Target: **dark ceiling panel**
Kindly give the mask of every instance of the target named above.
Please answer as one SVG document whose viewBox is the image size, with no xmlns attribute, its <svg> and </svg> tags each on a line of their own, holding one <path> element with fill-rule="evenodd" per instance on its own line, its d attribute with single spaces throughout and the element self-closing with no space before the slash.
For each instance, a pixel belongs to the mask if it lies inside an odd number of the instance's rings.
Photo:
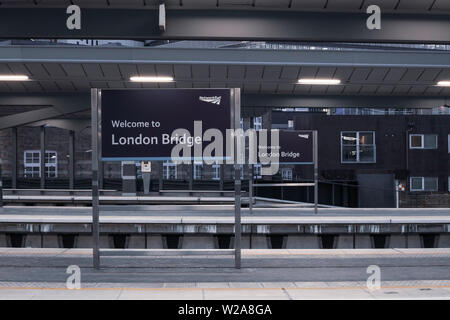
<svg viewBox="0 0 450 320">
<path fill-rule="evenodd" d="M 45 92 L 56 92 L 61 90 L 58 88 L 60 87 L 56 86 L 55 81 L 39 81 L 40 84 L 43 88 Z"/>
<path fill-rule="evenodd" d="M 138 64 L 137 66 L 138 72 L 140 76 L 156 76 L 156 70 L 154 65 L 152 64 Z"/>
<path fill-rule="evenodd" d="M 434 13 L 438 13 L 444 11 L 450 11 L 450 1 L 448 0 L 436 0 L 436 1 L 433 6 L 431 11 Z"/>
<path fill-rule="evenodd" d="M 320 67 L 316 75 L 316 78 L 333 78 L 336 72 L 336 68 L 334 67 Z"/>
<path fill-rule="evenodd" d="M 300 67 L 294 66 L 283 66 L 280 78 L 283 79 L 291 80 L 296 81 L 298 80 L 299 70 L 300 72 Z"/>
<path fill-rule="evenodd" d="M 400 80 L 406 72 L 408 70 L 405 68 L 391 68 L 384 79 L 384 81 L 389 82 L 396 82 L 400 81 Z"/>
<path fill-rule="evenodd" d="M 89 78 L 94 78 L 99 79 L 104 77 L 104 75 L 102 69 L 101 69 L 99 64 L 95 63 L 91 63 L 87 64 L 83 64 L 83 68 L 85 71 L 85 72 Z"/>
<path fill-rule="evenodd" d="M 255 0 L 255 7 L 270 8 L 288 9 L 290 4 L 291 0 Z"/>
<path fill-rule="evenodd" d="M 229 66 L 228 69 L 228 78 L 231 79 L 243 79 L 245 70 L 243 66 Z"/>
<path fill-rule="evenodd" d="M 372 70 L 372 68 L 355 68 L 355 69 L 350 79 L 351 82 L 356 82 L 360 83 L 361 82 L 365 82 Z"/>
<path fill-rule="evenodd" d="M 63 69 L 59 63 L 45 63 L 43 64 L 44 68 L 49 72 L 51 78 L 57 77 L 55 78 L 67 77 L 67 72 Z"/>
<path fill-rule="evenodd" d="M 318 68 L 316 67 L 301 67 L 301 69 L 299 75 L 299 79 L 302 78 L 315 78 L 316 74 L 317 74 Z"/>
<path fill-rule="evenodd" d="M 329 94 L 338 95 L 342 93 L 345 87 L 344 85 L 335 85 L 333 86 L 328 86 L 327 90 L 327 94 Z"/>
<path fill-rule="evenodd" d="M 284 94 L 289 94 L 293 92 L 294 88 L 294 84 L 279 83 L 278 89 L 277 93 Z"/>
<path fill-rule="evenodd" d="M 210 72 L 209 71 L 209 65 L 193 65 L 192 68 L 192 75 L 194 79 L 208 79 L 209 77 Z"/>
<path fill-rule="evenodd" d="M 399 10 L 415 10 L 426 11 L 430 9 L 433 4 L 434 0 L 401 0 L 397 8 Z"/>
<path fill-rule="evenodd" d="M 262 66 L 247 66 L 246 69 L 245 74 L 245 78 L 248 79 L 255 80 L 259 80 L 262 78 L 263 70 L 264 67 Z"/>
<path fill-rule="evenodd" d="M 389 68 L 372 68 L 372 69 L 367 79 L 368 82 L 381 83 L 383 82 L 383 80 L 388 72 L 389 70 Z"/>
<path fill-rule="evenodd" d="M 328 9 L 335 10 L 350 10 L 354 11 L 360 9 L 364 1 L 362 0 L 328 0 L 326 8 Z"/>
<path fill-rule="evenodd" d="M 122 76 L 126 81 L 129 80 L 130 77 L 139 75 L 138 73 L 137 66 L 134 64 L 119 64 L 119 69 Z"/>
<path fill-rule="evenodd" d="M 48 78 L 50 77 L 47 71 L 43 66 L 42 64 L 38 63 L 29 63 L 25 64 L 26 68 L 30 71 L 32 76 L 37 78 L 40 79 L 44 78 Z"/>
<path fill-rule="evenodd" d="M 424 69 L 422 68 L 408 68 L 408 69 L 401 79 L 399 80 L 402 82 L 415 82 L 421 76 L 424 71 Z"/>
<path fill-rule="evenodd" d="M 86 75 L 83 69 L 81 64 L 77 63 L 64 63 L 66 64 L 61 64 L 61 67 L 64 69 L 68 76 L 79 77 L 85 77 Z"/>
<path fill-rule="evenodd" d="M 435 69 L 425 69 L 418 80 L 419 82 L 424 81 L 435 81 L 436 77 L 442 72 L 442 69 L 438 68 L 433 68 Z"/>
<path fill-rule="evenodd" d="M 265 66 L 263 72 L 263 79 L 267 80 L 271 80 L 271 81 L 279 79 L 281 74 L 282 68 L 281 66 Z"/>
<path fill-rule="evenodd" d="M 324 9 L 328 0 L 293 0 L 292 2 L 291 9 L 304 10 L 319 10 Z"/>
<path fill-rule="evenodd" d="M 102 72 L 106 78 L 113 78 L 120 79 L 121 77 L 121 75 L 117 64 L 100 64 L 100 69 L 101 67 Z"/>
<path fill-rule="evenodd" d="M 11 69 L 13 73 L 17 74 L 21 74 L 31 76 L 31 75 L 28 69 L 27 69 L 23 63 L 19 62 L 11 62 L 13 63 L 8 63 L 9 68 Z"/>
<path fill-rule="evenodd" d="M 399 1 L 400 0 L 365 0 L 363 6 L 364 11 L 370 5 L 378 5 L 382 11 L 385 10 L 390 12 L 394 10 Z"/>
<path fill-rule="evenodd" d="M 155 67 L 157 75 L 160 76 L 169 76 L 174 77 L 174 69 L 173 65 L 161 64 L 157 64 Z"/>
<path fill-rule="evenodd" d="M 271 93 L 276 91 L 277 87 L 277 83 L 273 82 L 265 82 L 261 84 L 261 92 L 267 93 Z"/>
<path fill-rule="evenodd" d="M 244 91 L 247 92 L 255 93 L 260 91 L 260 84 L 258 83 L 246 83 L 248 82 L 244 83 Z"/>
<path fill-rule="evenodd" d="M 192 78 L 191 67 L 190 65 L 175 65 L 174 68 L 175 77 L 178 78 L 183 79 Z"/>
<path fill-rule="evenodd" d="M 227 66 L 223 65 L 211 65 L 211 70 L 210 68 L 211 76 L 214 79 L 218 79 L 225 80 L 227 77 Z"/>
<path fill-rule="evenodd" d="M 396 86 L 390 85 L 380 85 L 377 90 L 377 94 L 388 95 L 392 93 L 395 87 Z"/>
<path fill-rule="evenodd" d="M 409 85 L 399 85 L 395 87 L 393 91 L 393 94 L 406 94 L 411 90 L 411 86 Z"/>
</svg>

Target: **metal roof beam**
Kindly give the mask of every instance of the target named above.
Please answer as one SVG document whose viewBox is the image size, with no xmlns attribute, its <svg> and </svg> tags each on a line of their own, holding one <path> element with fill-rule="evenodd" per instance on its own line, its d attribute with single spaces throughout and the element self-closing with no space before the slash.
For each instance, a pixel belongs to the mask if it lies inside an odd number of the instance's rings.
<svg viewBox="0 0 450 320">
<path fill-rule="evenodd" d="M 261 94 L 245 94 L 242 99 L 242 105 L 248 107 L 258 107 L 262 106 L 281 107 L 307 107 L 330 108 L 358 107 L 371 108 L 430 108 L 444 106 L 450 106 L 450 97 L 416 96 L 369 96 L 347 95 L 332 96 L 322 95 L 307 95 Z"/>
<path fill-rule="evenodd" d="M 314 96 L 270 94 L 243 94 L 242 99 L 243 115 L 256 113 L 255 108 L 304 107 L 316 107 L 320 108 L 347 107 L 386 108 L 428 108 L 444 106 L 450 106 L 450 97 L 418 96 L 347 96 L 343 95 L 337 96 L 326 96 L 320 95 Z M 48 94 L 0 94 L 0 106 L 5 105 L 11 106 L 16 105 L 20 106 L 27 105 L 52 106 L 33 111 L 25 112 L 12 115 L 6 116 L 0 118 L 0 130 L 11 127 L 27 125 L 45 124 L 44 120 L 57 118 L 69 114 L 85 111 L 90 109 L 90 96 L 88 93 L 60 94 Z"/>
<path fill-rule="evenodd" d="M 450 52 L 440 51 L 382 50 L 371 50 L 331 51 L 246 49 L 190 49 L 168 48 L 93 47 L 43 46 L 5 46 L 0 49 L 0 63 L 16 62 L 69 63 L 103 63 L 166 64 L 257 65 L 297 66 L 366 67 L 403 67 L 432 68 L 449 68 Z"/>
<path fill-rule="evenodd" d="M 0 130 L 13 127 L 21 126 L 48 119 L 59 117 L 66 115 L 88 110 L 90 109 L 90 100 L 88 94 L 61 94 L 57 95 L 45 94 L 0 94 L 0 108 L 2 105 L 11 106 L 35 106 L 40 108 L 36 110 L 5 116 L 0 118 Z"/>
<path fill-rule="evenodd" d="M 157 9 L 104 9 L 82 8 L 81 30 L 69 30 L 66 26 L 67 15 L 64 8 L 1 8 L 0 13 L 0 39 L 29 38 L 114 39 L 171 39 L 175 40 L 192 39 L 217 40 L 330 41 L 345 42 L 389 42 L 412 43 L 450 43 L 450 20 L 447 15 L 429 14 L 415 14 L 383 13 L 381 30 L 369 30 L 366 26 L 366 21 L 369 15 L 364 13 L 327 13 L 290 11 L 208 10 L 180 9 L 167 10 L 166 31 L 161 31 L 158 24 L 159 18 Z"/>
</svg>

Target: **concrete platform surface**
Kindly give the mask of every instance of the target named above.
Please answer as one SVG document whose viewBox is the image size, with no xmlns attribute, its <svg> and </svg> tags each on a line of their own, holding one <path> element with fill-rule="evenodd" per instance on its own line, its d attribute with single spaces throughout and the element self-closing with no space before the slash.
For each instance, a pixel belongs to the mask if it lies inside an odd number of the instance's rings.
<svg viewBox="0 0 450 320">
<path fill-rule="evenodd" d="M 231 299 L 388 299 L 450 299 L 450 249 L 355 249 L 315 250 L 311 249 L 291 250 L 242 250 L 242 269 L 234 269 L 233 250 L 134 250 L 102 249 L 101 270 L 92 269 L 92 249 L 54 249 L 0 248 L 0 299 L 192 299 L 196 300 Z M 67 289 L 68 267 L 76 265 L 80 268 L 81 290 Z M 380 271 L 381 288 L 375 290 L 367 287 L 368 274 L 368 266 L 378 266 Z"/>
<path fill-rule="evenodd" d="M 245 282 L 181 283 L 169 283 L 159 282 L 143 284 L 129 283 L 82 283 L 81 289 L 67 289 L 65 283 L 30 282 L 0 282 L 0 300 L 10 300 L 14 299 L 27 300 L 153 300 L 282 300 L 332 299 L 334 300 L 353 299 L 375 300 L 380 299 L 450 299 L 450 281 L 437 280 L 435 281 L 385 281 L 379 289 L 369 289 L 364 282 L 270 282 L 257 282 L 251 283 Z"/>
<path fill-rule="evenodd" d="M 450 224 L 450 209 L 446 208 L 412 209 L 393 209 L 389 208 L 381 209 L 347 208 L 321 208 L 316 216 L 311 208 L 302 208 L 283 207 L 279 208 L 255 208 L 250 215 L 249 208 L 241 208 L 242 223 L 249 224 L 269 224 L 273 223 L 294 224 L 369 224 L 374 223 L 378 224 L 431 223 Z M 133 206 L 105 206 L 101 206 L 100 219 L 101 223 L 155 223 L 178 224 L 182 223 L 197 224 L 204 224 L 219 223 L 230 224 L 234 223 L 234 207 L 230 205 L 175 205 L 151 206 L 147 205 Z M 8 206 L 0 209 L 0 223 L 92 223 L 92 209 L 88 207 L 74 207 Z"/>
</svg>

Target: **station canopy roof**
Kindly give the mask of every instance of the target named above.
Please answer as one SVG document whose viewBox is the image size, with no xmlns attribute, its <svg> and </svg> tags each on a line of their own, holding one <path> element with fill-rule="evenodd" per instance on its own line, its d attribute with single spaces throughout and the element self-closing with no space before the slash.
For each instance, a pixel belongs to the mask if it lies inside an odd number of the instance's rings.
<svg viewBox="0 0 450 320">
<path fill-rule="evenodd" d="M 440 14 L 445 13 L 450 13 L 450 1 L 446 0 L 165 0 L 168 9 L 221 9 L 276 10 L 308 11 L 331 12 L 363 12 L 368 5 L 379 5 L 384 12 L 409 13 L 417 13 L 421 14 L 428 13 L 436 13 Z M 0 7 L 61 7 L 73 4 L 79 5 L 83 7 L 106 8 L 150 8 L 155 7 L 162 1 L 156 0 L 0 0 Z"/>
<path fill-rule="evenodd" d="M 437 81 L 450 80 L 449 50 L 432 50 L 395 47 L 356 48 L 322 47 L 315 45 L 289 49 L 293 45 L 287 44 L 278 46 L 279 49 L 266 49 L 271 46 L 267 44 L 258 49 L 251 46 L 236 48 L 231 47 L 199 48 L 209 43 L 195 42 L 188 47 L 182 48 L 181 41 L 173 43 L 179 47 L 167 45 L 146 47 L 71 45 L 38 45 L 0 46 L 0 74 L 23 74 L 29 77 L 31 81 L 15 82 L 0 82 L 0 93 L 23 92 L 88 92 L 90 88 L 209 88 L 240 87 L 244 93 L 270 94 L 319 95 L 444 96 L 450 96 L 450 87 L 437 86 Z M 131 76 L 172 76 L 175 81 L 167 83 L 139 83 L 130 81 Z M 342 82 L 338 85 L 307 85 L 296 83 L 300 78 L 338 79 Z"/>
</svg>

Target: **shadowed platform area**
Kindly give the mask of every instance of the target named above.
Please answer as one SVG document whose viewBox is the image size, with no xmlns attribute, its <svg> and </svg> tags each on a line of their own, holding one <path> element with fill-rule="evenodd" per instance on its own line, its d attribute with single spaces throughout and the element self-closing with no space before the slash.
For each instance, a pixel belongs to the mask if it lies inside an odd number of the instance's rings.
<svg viewBox="0 0 450 320">
<path fill-rule="evenodd" d="M 242 269 L 234 269 L 232 251 L 226 250 L 102 250 L 102 267 L 99 271 L 92 268 L 91 249 L 56 249 L 0 248 L 0 299 L 197 299 L 387 299 L 450 299 L 450 249 L 385 249 L 339 250 L 242 250 Z M 66 290 L 67 269 L 68 265 L 78 265 L 81 269 L 81 290 Z M 381 288 L 374 290 L 367 287 L 367 268 L 370 264 L 380 266 Z"/>
</svg>

